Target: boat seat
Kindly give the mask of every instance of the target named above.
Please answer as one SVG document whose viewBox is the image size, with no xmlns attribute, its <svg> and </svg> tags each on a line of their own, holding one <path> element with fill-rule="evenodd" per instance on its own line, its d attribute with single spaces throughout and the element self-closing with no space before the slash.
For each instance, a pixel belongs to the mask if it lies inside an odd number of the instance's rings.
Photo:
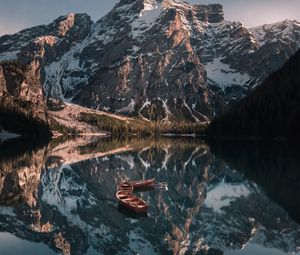
<svg viewBox="0 0 300 255">
<path fill-rule="evenodd" d="M 131 201 L 134 202 L 131 200 L 134 200 L 134 198 L 126 198 L 128 199 L 124 199 L 122 200 L 128 202 L 126 201 Z"/>
</svg>

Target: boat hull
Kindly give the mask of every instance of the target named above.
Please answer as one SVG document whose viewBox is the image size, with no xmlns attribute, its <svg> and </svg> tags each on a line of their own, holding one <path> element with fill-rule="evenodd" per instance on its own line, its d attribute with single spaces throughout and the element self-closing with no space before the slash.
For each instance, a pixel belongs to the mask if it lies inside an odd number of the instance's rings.
<svg viewBox="0 0 300 255">
<path fill-rule="evenodd" d="M 125 191 L 118 191 L 116 195 L 117 199 L 121 205 L 137 213 L 143 213 L 147 211 L 149 206 L 148 205 L 146 202 L 134 195 Z"/>
<path fill-rule="evenodd" d="M 146 180 L 141 180 L 128 182 L 124 182 L 118 185 L 117 190 L 116 197 L 119 203 L 123 206 L 127 208 L 136 213 L 144 213 L 148 211 L 149 205 L 143 200 L 133 194 L 134 191 L 149 190 L 153 188 L 155 179 L 150 179 Z"/>
<path fill-rule="evenodd" d="M 139 181 L 135 181 L 127 182 L 131 185 L 132 185 L 134 190 L 147 189 L 152 188 L 154 187 L 155 179 L 153 178 L 154 179 L 150 179 Z"/>
</svg>

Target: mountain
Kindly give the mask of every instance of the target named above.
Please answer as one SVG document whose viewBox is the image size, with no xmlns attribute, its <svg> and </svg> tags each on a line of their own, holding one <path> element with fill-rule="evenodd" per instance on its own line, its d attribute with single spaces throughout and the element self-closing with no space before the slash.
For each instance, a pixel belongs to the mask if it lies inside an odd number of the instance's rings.
<svg viewBox="0 0 300 255">
<path fill-rule="evenodd" d="M 261 86 L 257 87 L 252 93 L 225 113 L 220 117 L 213 121 L 210 127 L 210 132 L 212 135 L 225 136 L 245 136 L 271 138 L 279 137 L 284 138 L 291 138 L 300 137 L 300 126 L 299 122 L 300 116 L 300 51 L 298 51 L 282 68 L 268 77 Z"/>
<path fill-rule="evenodd" d="M 38 61 L 34 60 L 28 65 L 23 65 L 19 63 L 15 63 L 11 62 L 0 64 L 0 128 L 6 129 L 24 134 L 32 133 L 32 136 L 49 137 L 50 133 L 47 116 L 46 103 L 43 94 L 43 88 L 39 78 L 39 72 L 40 66 Z"/>
<path fill-rule="evenodd" d="M 271 73 L 281 67 L 286 60 L 300 47 L 300 22 L 286 20 L 275 24 L 249 29 L 239 22 L 225 21 L 222 5 L 216 4 L 211 5 L 191 4 L 175 0 L 121 0 L 110 12 L 95 23 L 85 14 L 70 14 L 59 18 L 50 24 L 27 29 L 13 35 L 6 35 L 0 38 L 0 60 L 15 59 L 27 64 L 34 60 L 38 60 L 41 66 L 40 73 L 46 97 L 55 97 L 91 108 L 104 110 L 122 114 L 137 116 L 148 120 L 161 119 L 167 122 L 175 121 L 206 122 L 223 111 L 229 101 L 242 97 Z"/>
</svg>

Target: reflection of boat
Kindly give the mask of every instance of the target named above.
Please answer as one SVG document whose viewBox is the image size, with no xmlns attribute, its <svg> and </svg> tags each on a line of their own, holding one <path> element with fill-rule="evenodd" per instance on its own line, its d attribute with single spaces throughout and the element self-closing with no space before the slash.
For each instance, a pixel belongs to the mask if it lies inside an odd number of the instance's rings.
<svg viewBox="0 0 300 255">
<path fill-rule="evenodd" d="M 123 191 L 128 193 L 132 193 L 133 191 L 133 186 L 127 182 L 123 182 L 125 183 L 120 183 L 122 184 L 118 185 L 117 190 L 119 191 Z"/>
<path fill-rule="evenodd" d="M 146 212 L 149 206 L 148 205 L 146 202 L 132 194 L 127 192 L 128 191 L 117 191 L 116 196 L 120 204 L 136 212 L 137 213 L 142 213 Z"/>
<path fill-rule="evenodd" d="M 133 190 L 143 189 L 147 189 L 155 187 L 154 186 L 155 178 L 150 179 L 142 180 L 131 181 L 127 183 L 133 186 Z"/>
<path fill-rule="evenodd" d="M 131 210 L 132 210 L 137 213 L 141 213 L 146 212 L 149 206 L 146 202 L 134 195 L 132 193 L 137 190 L 148 190 L 153 188 L 155 179 L 151 179 L 143 180 L 139 180 L 128 182 L 124 182 L 118 185 L 117 190 L 116 196 L 120 204 Z"/>
<path fill-rule="evenodd" d="M 126 207 L 120 203 L 119 202 L 117 209 L 117 211 L 129 218 L 134 219 L 147 218 L 148 216 L 147 211 L 145 212 L 137 213 L 133 210 L 128 208 L 129 207 Z"/>
</svg>

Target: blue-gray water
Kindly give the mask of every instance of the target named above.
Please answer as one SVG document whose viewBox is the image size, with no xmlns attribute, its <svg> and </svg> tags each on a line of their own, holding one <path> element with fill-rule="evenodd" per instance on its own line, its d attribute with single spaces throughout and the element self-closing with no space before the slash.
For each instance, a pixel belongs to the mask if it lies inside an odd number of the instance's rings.
<svg viewBox="0 0 300 255">
<path fill-rule="evenodd" d="M 120 139 L 83 137 L 67 141 L 53 142 L 46 146 L 29 143 L 28 141 L 14 140 L 0 144 L 0 254 L 90 254 L 223 254 L 227 255 L 236 254 L 249 255 L 256 254 L 300 254 L 300 160 L 298 147 L 274 143 L 263 143 L 228 141 L 208 143 L 194 138 L 163 138 L 158 140 Z M 168 190 L 157 189 L 138 194 L 151 205 L 146 215 L 136 215 L 120 207 L 115 199 L 116 186 L 120 181 L 149 178 L 156 177 L 157 182 L 167 182 Z"/>
</svg>

